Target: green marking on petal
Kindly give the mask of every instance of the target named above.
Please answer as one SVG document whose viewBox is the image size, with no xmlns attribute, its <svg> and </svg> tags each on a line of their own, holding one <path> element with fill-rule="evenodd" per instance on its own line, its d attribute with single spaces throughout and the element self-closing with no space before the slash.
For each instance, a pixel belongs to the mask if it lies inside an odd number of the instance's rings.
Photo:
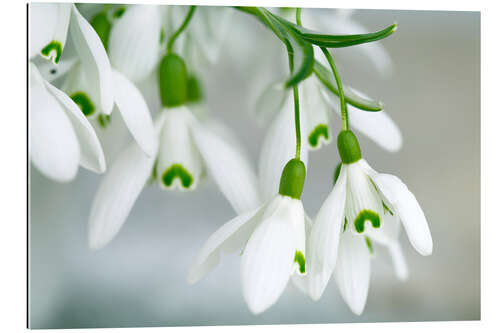
<svg viewBox="0 0 500 333">
<path fill-rule="evenodd" d="M 97 119 L 97 120 L 100 126 L 104 129 L 110 124 L 111 118 L 110 120 L 110 115 L 100 114 L 99 115 Z"/>
<path fill-rule="evenodd" d="M 380 218 L 378 214 L 377 213 L 370 210 L 364 210 L 359 213 L 354 222 L 355 228 L 358 233 L 362 233 L 364 230 L 365 226 L 365 222 L 367 221 L 371 222 L 372 226 L 375 228 L 379 228 L 380 226 Z"/>
<path fill-rule="evenodd" d="M 167 187 L 171 186 L 175 178 L 179 178 L 183 187 L 188 189 L 192 185 L 193 181 L 193 177 L 182 165 L 178 164 L 174 164 L 163 173 L 162 180 Z"/>
<path fill-rule="evenodd" d="M 343 232 L 345 232 L 347 227 L 347 224 L 348 222 L 346 217 L 344 223 L 343 228 Z"/>
<path fill-rule="evenodd" d="M 163 28 L 162 28 L 160 32 L 160 44 L 164 44 L 163 43 L 165 40 L 165 32 Z"/>
<path fill-rule="evenodd" d="M 319 140 L 320 137 L 323 136 L 325 140 L 329 140 L 329 130 L 327 125 L 323 124 L 318 124 L 314 129 L 309 136 L 308 139 L 309 142 L 312 147 L 317 147 Z"/>
<path fill-rule="evenodd" d="M 59 62 L 63 49 L 62 45 L 59 41 L 53 40 L 42 49 L 41 52 L 42 56 L 46 57 L 52 61 L 57 64 Z"/>
<path fill-rule="evenodd" d="M 119 18 L 123 15 L 126 10 L 126 7 L 121 7 L 117 9 L 113 14 L 113 18 Z"/>
<path fill-rule="evenodd" d="M 301 274 L 305 274 L 305 258 L 304 254 L 300 251 L 296 251 L 294 261 L 295 262 L 299 265 L 299 271 Z"/>
<path fill-rule="evenodd" d="M 92 115 L 95 111 L 95 107 L 91 100 L 86 93 L 80 91 L 76 91 L 78 92 L 73 93 L 70 97 L 80 108 L 83 114 L 88 117 Z"/>
<path fill-rule="evenodd" d="M 369 237 L 365 237 L 365 241 L 371 255 L 372 254 L 374 253 L 373 247 L 371 241 Z"/>
<path fill-rule="evenodd" d="M 382 200 L 383 209 L 384 207 L 384 212 L 389 212 L 391 216 L 392 215 L 393 216 L 394 214 Z"/>
</svg>

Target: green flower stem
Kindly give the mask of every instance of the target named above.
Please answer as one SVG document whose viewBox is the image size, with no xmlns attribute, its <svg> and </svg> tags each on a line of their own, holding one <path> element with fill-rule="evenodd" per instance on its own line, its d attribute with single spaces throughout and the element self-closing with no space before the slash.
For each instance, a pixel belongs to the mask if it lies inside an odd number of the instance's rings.
<svg viewBox="0 0 500 333">
<path fill-rule="evenodd" d="M 335 78 L 338 89 L 341 109 L 342 123 L 342 130 L 349 130 L 348 114 L 342 84 L 336 67 L 332 56 L 328 50 L 324 47 L 320 47 L 325 56 L 331 68 Z"/>
<path fill-rule="evenodd" d="M 174 33 L 170 38 L 167 45 L 167 49 L 168 53 L 172 52 L 173 45 L 178 36 L 180 35 L 187 26 L 192 18 L 196 8 L 196 6 L 190 6 L 190 8 L 186 16 L 186 17 L 180 27 Z"/>
<path fill-rule="evenodd" d="M 298 26 L 302 26 L 301 17 L 301 8 L 297 8 L 296 11 L 296 22 Z"/>
<path fill-rule="evenodd" d="M 300 119 L 299 99 L 298 90 L 298 85 L 293 85 L 294 109 L 295 122 L 296 140 L 296 156 L 295 154 L 296 159 L 300 160 L 301 142 Z M 289 55 L 289 63 L 290 71 L 293 75 L 294 64 L 293 57 L 293 48 L 288 46 L 287 43 L 287 47 Z M 299 26 L 301 21 L 300 17 L 301 13 L 301 9 L 297 7 L 296 16 L 297 23 Z"/>
</svg>

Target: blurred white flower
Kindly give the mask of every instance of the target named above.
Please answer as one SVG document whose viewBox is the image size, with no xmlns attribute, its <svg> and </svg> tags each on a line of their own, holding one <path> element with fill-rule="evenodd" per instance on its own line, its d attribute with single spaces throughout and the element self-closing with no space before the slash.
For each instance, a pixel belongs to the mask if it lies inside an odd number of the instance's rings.
<svg viewBox="0 0 500 333">
<path fill-rule="evenodd" d="M 259 203 L 256 177 L 247 159 L 235 145 L 222 139 L 206 126 L 195 119 L 190 110 L 185 106 L 180 107 L 167 109 L 158 116 L 155 122 L 155 134 L 158 142 L 155 154 L 148 156 L 141 151 L 136 143 L 132 143 L 117 159 L 111 166 L 99 187 L 92 206 L 89 221 L 89 246 L 94 249 L 101 248 L 114 238 L 125 221 L 133 205 L 152 173 L 162 188 L 186 191 L 195 189 L 206 169 L 237 213 L 255 208 Z"/>
<path fill-rule="evenodd" d="M 70 181 L 75 177 L 79 164 L 84 167 L 95 172 L 101 173 L 105 171 L 106 167 L 104 155 L 99 141 L 93 128 L 75 103 L 63 92 L 55 87 L 43 78 L 34 64 L 30 62 L 30 151 L 30 157 L 34 165 L 46 176 L 57 181 Z"/>
<path fill-rule="evenodd" d="M 312 74 L 309 78 L 303 80 L 299 86 L 299 92 L 302 118 L 304 116 L 304 128 L 303 132 L 304 144 L 311 150 L 317 150 L 331 142 L 331 131 L 332 113 L 340 122 L 340 105 L 339 98 L 331 92 Z M 373 112 L 368 112 L 347 104 L 349 115 L 349 122 L 352 127 L 372 140 L 382 148 L 390 152 L 396 152 L 401 149 L 403 141 L 401 132 L 396 124 L 384 110 Z M 270 118 L 282 109 L 291 98 L 291 90 L 282 88 L 282 82 L 270 84 L 264 88 L 257 102 L 256 112 L 257 120 L 262 124 L 268 122 Z M 350 87 L 358 96 L 369 99 L 366 95 Z"/>
<path fill-rule="evenodd" d="M 361 314 L 365 305 L 369 287 L 371 239 L 388 247 L 393 257 L 397 274 L 401 279 L 406 277 L 406 265 L 398 244 L 399 224 L 401 222 L 413 247 L 422 255 L 431 255 L 433 246 L 431 235 L 423 212 L 414 196 L 398 177 L 386 174 L 380 174 L 373 170 L 364 159 L 343 162 L 337 181 L 331 193 L 323 204 L 313 224 L 309 240 L 310 244 L 308 275 L 309 290 L 311 297 L 316 300 L 320 298 L 333 272 L 341 295 L 354 313 Z"/>
</svg>

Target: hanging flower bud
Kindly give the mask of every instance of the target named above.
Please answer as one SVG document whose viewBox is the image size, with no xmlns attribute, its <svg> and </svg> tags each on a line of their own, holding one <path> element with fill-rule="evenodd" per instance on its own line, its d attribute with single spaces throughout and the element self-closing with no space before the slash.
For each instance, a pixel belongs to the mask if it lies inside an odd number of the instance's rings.
<svg viewBox="0 0 500 333">
<path fill-rule="evenodd" d="M 187 101 L 188 91 L 188 79 L 186 66 L 182 58 L 176 54 L 172 53 L 168 53 L 162 60 L 160 65 L 159 74 L 160 94 L 163 106 L 168 107 L 173 107 L 183 105 Z"/>
<path fill-rule="evenodd" d="M 188 77 L 187 84 L 187 101 L 193 103 L 201 102 L 203 99 L 203 93 L 202 88 L 200 82 L 196 76 L 192 75 Z"/>
<path fill-rule="evenodd" d="M 304 163 L 300 159 L 294 158 L 289 161 L 285 166 L 282 173 L 281 177 L 279 190 L 279 194 L 290 197 L 296 199 L 300 199 L 302 192 L 305 179 L 306 171 Z"/>
</svg>

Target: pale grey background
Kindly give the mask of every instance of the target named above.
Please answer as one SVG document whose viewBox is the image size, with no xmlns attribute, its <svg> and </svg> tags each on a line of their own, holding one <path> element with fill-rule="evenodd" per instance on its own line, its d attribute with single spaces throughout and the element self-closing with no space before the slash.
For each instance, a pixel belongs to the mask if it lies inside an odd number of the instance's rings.
<svg viewBox="0 0 500 333">
<path fill-rule="evenodd" d="M 399 154 L 388 154 L 363 136 L 359 136 L 364 155 L 375 169 L 399 175 L 418 198 L 428 218 L 434 241 L 434 254 L 429 257 L 421 257 L 412 248 L 403 234 L 402 241 L 410 269 L 410 278 L 405 284 L 397 281 L 383 249 L 376 248 L 368 301 L 364 313 L 359 317 L 351 313 L 340 297 L 335 284 L 331 282 L 320 302 L 313 302 L 290 286 L 277 303 L 262 315 L 253 316 L 243 301 L 239 277 L 239 256 L 223 256 L 220 265 L 197 285 L 189 286 L 185 280 L 189 265 L 207 237 L 235 214 L 211 181 L 189 195 L 161 191 L 156 187 L 149 187 L 142 193 L 125 225 L 114 241 L 102 250 L 93 253 L 87 249 L 87 217 L 100 177 L 81 169 L 74 183 L 60 184 L 48 180 L 31 167 L 30 324 L 35 328 L 250 324 L 452 320 L 480 320 L 480 14 L 476 12 L 451 12 L 360 10 L 353 17 L 374 31 L 397 20 L 400 29 L 383 43 L 393 56 L 395 71 L 391 77 L 383 77 L 368 66 L 349 62 L 347 50 L 338 51 L 340 71 L 345 80 L 355 87 L 384 101 L 388 112 L 399 125 L 404 135 L 404 147 Z M 207 74 L 205 91 L 213 114 L 234 128 L 256 162 L 264 132 L 251 118 L 249 110 L 252 105 L 249 74 L 237 67 L 224 50 L 219 64 Z M 334 144 L 312 154 L 303 199 L 306 210 L 313 216 L 331 188 L 332 169 L 339 159 Z M 243 13 L 234 13 L 234 19 L 239 28 L 231 31 L 224 46 L 226 51 L 240 36 L 237 31 L 247 29 L 278 49 L 278 41 L 258 23 Z M 285 61 L 267 56 L 268 49 L 255 44 L 250 49 L 250 57 L 264 63 Z M 103 138 L 109 164 L 119 146 Z"/>
</svg>

